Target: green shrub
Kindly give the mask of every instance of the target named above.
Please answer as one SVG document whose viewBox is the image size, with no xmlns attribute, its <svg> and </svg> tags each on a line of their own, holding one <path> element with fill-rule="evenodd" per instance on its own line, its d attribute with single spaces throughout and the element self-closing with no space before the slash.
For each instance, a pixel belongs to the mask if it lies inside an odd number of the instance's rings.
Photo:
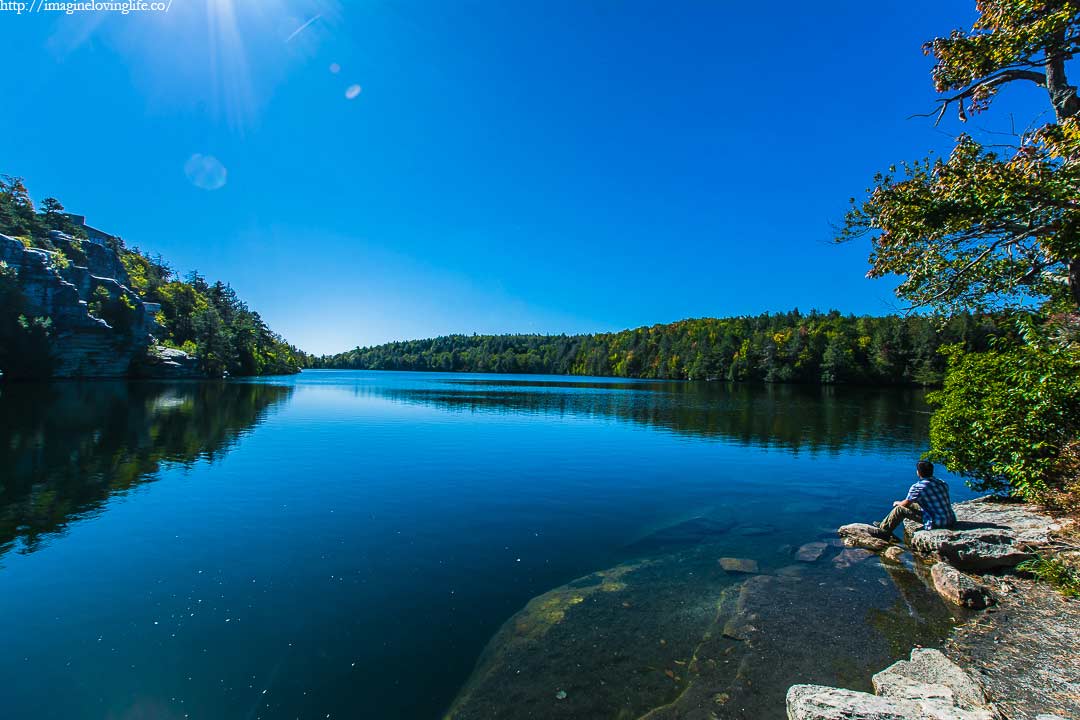
<svg viewBox="0 0 1080 720">
<path fill-rule="evenodd" d="M 94 290 L 88 303 L 88 310 L 90 314 L 105 321 L 111 327 L 121 333 L 129 333 L 136 323 L 139 308 L 126 294 L 120 293 L 114 298 L 107 288 L 99 285 Z"/>
<path fill-rule="evenodd" d="M 1067 597 L 1080 597 L 1080 573 L 1059 558 L 1052 558 L 1039 557 L 1020 563 L 1016 568 L 1021 571 L 1031 573 L 1037 578 L 1050 584 Z"/>
<path fill-rule="evenodd" d="M 966 353 L 957 346 L 946 348 L 948 367 L 943 388 L 927 397 L 936 408 L 930 427 L 931 459 L 942 462 L 951 471 L 966 477 L 973 489 L 1001 492 L 1030 499 L 1039 499 L 1061 482 L 1059 471 L 1061 450 L 1080 436 L 1080 359 L 1075 347 L 1041 340 L 1030 325 L 1022 324 L 1024 344 L 978 353 Z"/>
</svg>

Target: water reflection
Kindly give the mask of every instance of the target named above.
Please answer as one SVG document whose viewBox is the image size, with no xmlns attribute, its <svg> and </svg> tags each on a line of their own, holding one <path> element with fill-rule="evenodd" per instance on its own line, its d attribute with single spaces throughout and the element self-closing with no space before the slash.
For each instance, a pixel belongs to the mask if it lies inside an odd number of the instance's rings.
<svg viewBox="0 0 1080 720">
<path fill-rule="evenodd" d="M 184 465 L 216 458 L 230 450 L 241 436 L 263 420 L 270 409 L 292 395 L 292 387 L 266 384 L 93 382 L 89 383 L 17 384 L 0 386 L 0 469 L 0 556 L 17 545 L 22 553 L 33 551 L 48 534 L 61 532 L 70 522 L 98 510 L 110 496 L 154 479 L 162 463 Z"/>
<path fill-rule="evenodd" d="M 730 440 L 745 445 L 814 452 L 869 448 L 908 447 L 921 443 L 928 434 L 929 415 L 921 391 L 911 389 L 703 383 L 502 379 L 447 380 L 431 386 L 378 386 L 373 391 L 401 402 L 423 404 L 460 412 L 514 413 L 591 418 L 613 418 L 688 435 Z"/>
</svg>

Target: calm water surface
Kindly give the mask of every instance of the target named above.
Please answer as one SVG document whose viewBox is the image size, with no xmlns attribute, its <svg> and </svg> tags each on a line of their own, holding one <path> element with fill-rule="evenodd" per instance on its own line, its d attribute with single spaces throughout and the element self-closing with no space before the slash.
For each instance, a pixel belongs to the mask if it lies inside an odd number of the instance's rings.
<svg viewBox="0 0 1080 720">
<path fill-rule="evenodd" d="M 716 606 L 721 593 L 751 576 L 721 570 L 717 557 L 754 559 L 763 578 L 803 577 L 803 589 L 789 591 L 792 616 L 822 588 L 846 588 L 846 616 L 828 643 L 839 653 L 824 676 L 854 678 L 940 632 L 938 609 L 871 560 L 847 568 L 833 546 L 815 563 L 798 563 L 795 548 L 830 536 L 840 523 L 875 518 L 910 485 L 913 461 L 925 446 L 928 416 L 920 392 L 900 390 L 670 383 L 581 378 L 310 371 L 297 377 L 246 383 L 67 383 L 0 387 L 0 715 L 12 718 L 438 718 L 453 706 L 458 717 L 632 716 L 687 689 L 686 664 L 703 633 L 686 608 Z M 806 646 L 807 621 L 787 627 L 775 606 L 770 640 L 731 647 L 745 655 L 744 668 L 779 639 Z M 790 665 L 769 663 L 776 685 L 802 680 L 814 667 L 777 644 Z M 539 626 L 521 608 L 548 592 Z M 844 623 L 858 625 L 856 647 L 843 647 Z M 775 708 L 777 689 L 764 683 L 755 692 Z M 739 713 L 716 693 L 717 714 Z M 580 577 L 608 571 L 596 589 Z M 581 643 L 570 664 L 554 658 Z"/>
</svg>

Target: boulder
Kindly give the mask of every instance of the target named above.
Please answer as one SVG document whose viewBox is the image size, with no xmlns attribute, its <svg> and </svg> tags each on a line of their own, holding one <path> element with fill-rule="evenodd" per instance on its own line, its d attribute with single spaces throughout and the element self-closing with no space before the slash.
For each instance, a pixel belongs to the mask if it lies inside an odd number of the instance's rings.
<svg viewBox="0 0 1080 720">
<path fill-rule="evenodd" d="M 992 716 L 988 710 L 967 710 L 937 699 L 909 699 L 877 696 L 867 693 L 814 685 L 793 685 L 787 693 L 787 716 L 789 720 L 991 720 Z"/>
<path fill-rule="evenodd" d="M 947 562 L 960 570 L 990 570 L 1012 567 L 1035 556 L 1018 542 L 1016 534 L 1012 530 L 990 527 L 959 527 L 951 529 L 918 530 L 911 535 L 909 545 L 912 551 L 927 558 Z"/>
<path fill-rule="evenodd" d="M 980 709 L 986 707 L 986 701 L 982 691 L 964 670 L 944 656 L 939 650 L 915 648 L 911 653 L 910 660 L 897 662 L 873 676 L 872 681 L 876 693 L 883 696 L 907 698 L 916 697 L 942 697 L 946 694 L 953 704 L 966 709 Z M 948 693 L 942 692 L 941 687 L 947 689 Z"/>
<path fill-rule="evenodd" d="M 935 590 L 945 599 L 955 604 L 973 609 L 983 609 L 995 602 L 993 595 L 989 589 L 945 562 L 938 562 L 931 569 L 931 576 Z"/>
<path fill-rule="evenodd" d="M 840 527 L 837 531 L 846 546 L 862 548 L 876 552 L 882 552 L 895 543 L 895 539 L 890 534 L 883 531 L 875 525 L 864 523 L 852 523 Z"/>
</svg>

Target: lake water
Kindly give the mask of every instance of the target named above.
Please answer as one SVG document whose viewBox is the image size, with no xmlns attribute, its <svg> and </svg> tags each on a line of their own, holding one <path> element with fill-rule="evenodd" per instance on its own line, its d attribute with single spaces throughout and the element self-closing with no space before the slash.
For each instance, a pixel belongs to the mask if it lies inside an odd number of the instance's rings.
<svg viewBox="0 0 1080 720">
<path fill-rule="evenodd" d="M 950 615 L 907 566 L 890 567 L 837 547 L 833 528 L 848 521 L 877 519 L 912 481 L 914 461 L 926 445 L 928 414 L 920 392 L 910 390 L 676 383 L 584 378 L 310 371 L 295 377 L 250 382 L 9 384 L 0 389 L 0 714 L 9 718 L 392 718 L 643 717 L 783 717 L 783 691 L 790 682 L 835 682 L 867 688 L 869 675 L 918 643 L 938 644 L 951 625 Z M 968 495 L 952 477 L 954 500 Z"/>
</svg>

